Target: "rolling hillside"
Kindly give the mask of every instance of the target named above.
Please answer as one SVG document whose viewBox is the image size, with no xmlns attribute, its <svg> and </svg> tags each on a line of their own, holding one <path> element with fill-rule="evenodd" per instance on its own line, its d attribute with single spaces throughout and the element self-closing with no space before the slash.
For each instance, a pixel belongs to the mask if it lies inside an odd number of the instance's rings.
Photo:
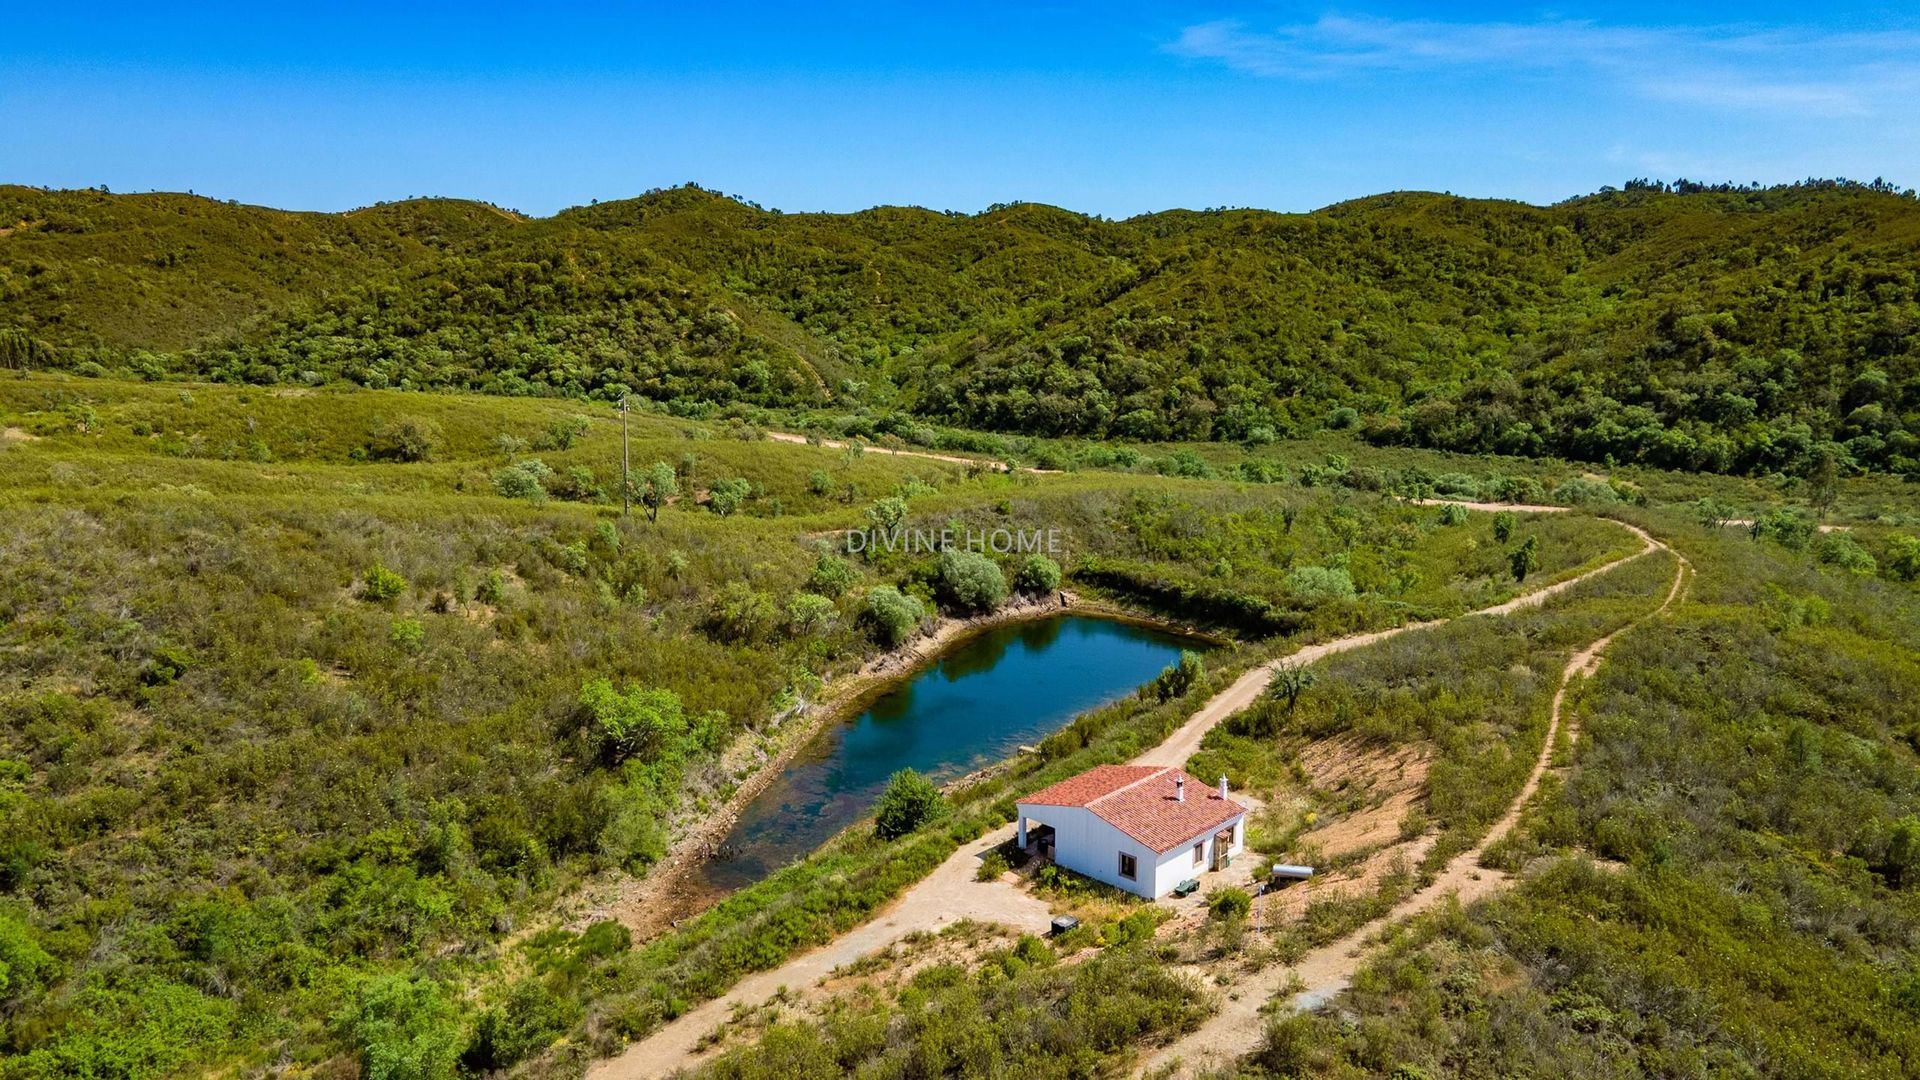
<svg viewBox="0 0 1920 1080">
<path fill-rule="evenodd" d="M 1547 207 L 1410 192 L 1359 199 L 1308 214 L 1172 211 L 1115 222 L 1025 203 L 968 216 L 889 206 L 847 215 L 779 214 L 689 186 L 528 220 L 481 203 L 420 199 L 336 215 L 281 212 L 177 195 L 127 196 L 0 187 L 0 363 L 201 375 L 254 384 L 347 381 L 375 387 L 464 389 L 516 395 L 645 395 L 693 415 L 725 403 L 909 412 L 936 421 L 1026 434 L 1254 442 L 1350 425 L 1378 442 L 1746 474 L 1920 470 L 1920 201 L 1877 186 L 1812 182 L 1781 188 L 1673 191 L 1640 183 Z"/>
</svg>

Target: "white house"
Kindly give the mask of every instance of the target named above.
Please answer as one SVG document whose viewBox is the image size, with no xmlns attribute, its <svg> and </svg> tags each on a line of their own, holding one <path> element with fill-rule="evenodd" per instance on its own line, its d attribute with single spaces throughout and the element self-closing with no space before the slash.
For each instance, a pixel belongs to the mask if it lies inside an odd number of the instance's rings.
<svg viewBox="0 0 1920 1080">
<path fill-rule="evenodd" d="M 1182 882 L 1210 869 L 1220 869 L 1245 846 L 1245 807 L 1228 796 L 1226 779 L 1221 777 L 1217 789 L 1194 783 L 1183 771 L 1172 767 L 1103 765 L 1045 788 L 1017 801 L 1017 843 L 1049 852 L 1057 865 L 1150 899 L 1165 895 Z"/>
</svg>

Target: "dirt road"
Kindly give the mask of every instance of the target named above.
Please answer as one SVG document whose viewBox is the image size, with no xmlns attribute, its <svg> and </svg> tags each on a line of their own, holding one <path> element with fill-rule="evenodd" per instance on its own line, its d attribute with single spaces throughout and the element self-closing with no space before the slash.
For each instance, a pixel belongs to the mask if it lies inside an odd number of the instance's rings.
<svg viewBox="0 0 1920 1080">
<path fill-rule="evenodd" d="M 1506 875 L 1480 867 L 1482 854 L 1512 831 L 1548 768 L 1563 718 L 1564 701 L 1575 677 L 1587 677 L 1595 671 L 1605 651 L 1618 635 L 1670 610 L 1682 594 L 1690 567 L 1676 552 L 1675 578 L 1664 601 L 1652 612 L 1590 644 L 1567 661 L 1551 705 L 1549 729 L 1531 773 L 1505 813 L 1473 848 L 1451 859 L 1433 881 L 1388 912 L 1338 940 L 1310 952 L 1295 966 L 1276 965 L 1234 982 L 1234 995 L 1222 999 L 1219 1010 L 1196 1030 L 1147 1057 L 1139 1071 L 1156 1072 L 1172 1065 L 1181 1073 L 1225 1066 L 1257 1049 L 1264 1035 L 1263 1008 L 1296 977 L 1305 985 L 1291 997 L 1291 1008 L 1315 1008 L 1344 991 L 1366 958 L 1365 943 L 1388 926 L 1429 909 L 1451 895 L 1464 904 L 1483 897 L 1505 884 Z M 1506 614 L 1520 606 L 1542 603 L 1551 592 L 1543 590 L 1479 614 Z M 1648 546 L 1639 553 L 1600 569 L 1605 570 L 1656 550 L 1672 550 L 1642 531 L 1635 529 Z M 1560 592 L 1581 579 L 1574 579 L 1551 588 Z M 1578 733 L 1568 724 L 1570 738 Z"/>
</svg>

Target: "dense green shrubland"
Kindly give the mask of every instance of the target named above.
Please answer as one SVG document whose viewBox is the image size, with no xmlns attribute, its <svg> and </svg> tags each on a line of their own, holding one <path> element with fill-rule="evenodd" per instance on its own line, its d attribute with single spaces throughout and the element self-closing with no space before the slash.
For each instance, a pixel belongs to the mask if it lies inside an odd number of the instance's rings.
<svg viewBox="0 0 1920 1080">
<path fill-rule="evenodd" d="M 850 215 L 777 214 L 688 187 L 529 221 L 476 204 L 420 200 L 341 215 L 290 214 L 187 198 L 0 188 L 0 219 L 9 231 L 0 294 L 10 313 L 0 363 L 302 386 L 343 379 L 370 387 L 475 389 L 514 395 L 643 396 L 689 416 L 727 405 L 900 407 L 894 433 L 913 439 L 932 422 L 1042 436 L 1264 443 L 1325 430 L 1353 431 L 1376 443 L 1758 475 L 1864 470 L 1907 474 L 1920 464 L 1916 387 L 1918 291 L 1910 256 L 1920 214 L 1913 198 L 1871 186 L 1817 182 L 1762 190 L 1605 192 L 1545 208 L 1421 193 L 1378 195 L 1303 214 L 1169 211 L 1114 223 L 1024 203 L 969 216 L 887 207 Z"/>
</svg>

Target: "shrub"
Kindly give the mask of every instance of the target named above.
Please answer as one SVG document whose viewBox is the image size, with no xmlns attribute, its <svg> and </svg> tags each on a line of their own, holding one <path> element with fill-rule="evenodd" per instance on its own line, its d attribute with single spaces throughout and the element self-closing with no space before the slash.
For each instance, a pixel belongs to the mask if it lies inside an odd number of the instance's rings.
<svg viewBox="0 0 1920 1080">
<path fill-rule="evenodd" d="M 882 840 L 891 840 L 908 834 L 943 815 L 948 807 L 936 784 L 912 769 L 903 769 L 892 775 L 876 806 L 875 834 Z"/>
<path fill-rule="evenodd" d="M 809 633 L 831 624 L 835 611 L 834 602 L 827 597 L 811 593 L 799 593 L 788 604 L 787 611 L 788 621 L 794 630 L 801 633 Z"/>
<path fill-rule="evenodd" d="M 1450 527 L 1464 525 L 1468 520 L 1469 514 L 1466 508 L 1456 504 L 1448 504 L 1442 507 L 1439 520 L 1441 525 Z"/>
<path fill-rule="evenodd" d="M 395 619 L 390 625 L 389 640 L 396 646 L 408 652 L 417 652 L 424 646 L 425 628 L 420 619 L 408 616 Z"/>
<path fill-rule="evenodd" d="M 1514 550 L 1509 559 L 1509 565 L 1515 582 L 1523 581 L 1538 565 L 1538 537 L 1529 536 L 1519 547 Z"/>
<path fill-rule="evenodd" d="M 462 1062 L 471 1070 L 483 1071 L 501 1069 L 516 1064 L 548 1046 L 578 1020 L 581 1011 L 579 1004 L 556 994 L 539 981 L 526 980 L 515 985 L 505 1000 L 482 1014 Z"/>
<path fill-rule="evenodd" d="M 1877 561 L 1853 537 L 1841 532 L 1833 532 L 1819 535 L 1814 544 L 1814 555 L 1820 563 L 1840 568 L 1857 575 L 1874 575 L 1878 569 Z"/>
<path fill-rule="evenodd" d="M 1246 917 L 1251 909 L 1251 897 L 1246 891 L 1235 887 L 1224 887 L 1210 892 L 1208 896 L 1208 908 L 1210 917 L 1221 920 Z"/>
<path fill-rule="evenodd" d="M 373 979 L 363 990 L 355 1006 L 345 1018 L 345 1028 L 359 1049 L 364 1080 L 451 1080 L 456 1074 L 462 1039 L 457 1009 L 436 983 L 426 979 L 412 980 L 396 974 Z"/>
<path fill-rule="evenodd" d="M 1619 495 L 1612 486 L 1603 480 L 1582 476 L 1577 476 L 1564 481 L 1553 490 L 1553 498 L 1558 502 L 1570 505 L 1601 505 L 1619 502 Z"/>
<path fill-rule="evenodd" d="M 1908 536 L 1896 536 L 1890 541 L 1889 554 L 1886 565 L 1886 573 L 1895 580 L 1912 582 L 1920 578 L 1920 537 Z"/>
<path fill-rule="evenodd" d="M 808 491 L 817 496 L 827 496 L 833 489 L 833 479 L 829 473 L 820 470 L 816 470 L 810 473 L 808 480 Z"/>
<path fill-rule="evenodd" d="M 1804 511 L 1794 507 L 1782 507 L 1768 511 L 1755 520 L 1750 529 L 1750 534 L 1756 541 L 1769 540 L 1791 551 L 1804 551 L 1817 533 L 1817 525 L 1814 519 Z"/>
<path fill-rule="evenodd" d="M 780 613 L 770 595 L 752 588 L 745 581 L 729 581 L 717 591 L 710 604 L 707 621 L 720 640 L 732 643 L 749 643 L 762 640 L 780 618 Z"/>
<path fill-rule="evenodd" d="M 1324 600 L 1352 598 L 1357 594 L 1349 572 L 1343 569 L 1315 566 L 1301 566 L 1289 571 L 1285 579 L 1285 586 L 1292 595 L 1303 600 Z"/>
<path fill-rule="evenodd" d="M 847 560 L 823 551 L 817 559 L 806 586 L 812 591 L 836 599 L 841 596 L 859 580 L 859 572 Z"/>
<path fill-rule="evenodd" d="M 715 481 L 710 488 L 708 505 L 713 512 L 724 518 L 734 514 L 746 500 L 752 490 L 752 483 L 742 477 Z"/>
<path fill-rule="evenodd" d="M 1153 695 L 1162 701 L 1170 700 L 1185 693 L 1205 678 L 1204 664 L 1200 657 L 1192 651 L 1183 650 L 1177 663 L 1164 669 L 1152 684 Z"/>
<path fill-rule="evenodd" d="M 1015 584 L 1020 590 L 1031 593 L 1041 593 L 1052 592 L 1058 588 L 1062 579 L 1062 570 L 1057 562 L 1045 555 L 1033 554 L 1024 560 L 1016 573 Z"/>
<path fill-rule="evenodd" d="M 367 455 L 373 459 L 403 462 L 424 462 L 430 460 L 443 441 L 442 431 L 437 423 L 420 417 L 406 416 L 383 422 L 375 427 L 367 443 Z"/>
<path fill-rule="evenodd" d="M 633 687 L 624 692 L 618 691 L 608 679 L 591 680 L 583 689 L 578 701 L 586 713 L 592 731 L 605 757 L 615 762 L 637 754 L 653 755 L 676 749 L 688 734 L 688 725 L 680 697 L 670 690 Z"/>
<path fill-rule="evenodd" d="M 393 600 L 402 594 L 408 587 L 408 581 L 399 574 L 386 568 L 381 564 L 377 563 L 366 572 L 359 595 L 361 599 L 373 602 L 383 602 Z"/>
<path fill-rule="evenodd" d="M 1497 542 L 1504 545 L 1510 538 L 1517 521 L 1517 517 L 1513 512 L 1503 510 L 1495 513 L 1493 517 L 1493 536 Z"/>
<path fill-rule="evenodd" d="M 919 601 L 902 593 L 894 586 L 885 585 L 872 588 L 867 592 L 865 616 L 878 642 L 889 647 L 896 646 L 907 639 L 917 628 L 924 615 L 924 610 Z"/>
<path fill-rule="evenodd" d="M 948 549 L 940 554 L 936 570 L 936 585 L 941 599 L 950 607 L 964 611 L 992 611 L 1005 600 L 1008 590 L 1004 574 L 993 559 L 983 553 Z"/>
<path fill-rule="evenodd" d="M 140 680 L 145 686 L 155 687 L 171 685 L 193 667 L 191 657 L 184 650 L 172 645 L 162 645 L 155 648 L 140 673 Z"/>
<path fill-rule="evenodd" d="M 552 470 L 537 458 L 531 458 L 502 467 L 493 474 L 493 485 L 496 493 L 505 498 L 523 500 L 536 503 L 545 501 L 548 495 L 545 485 L 546 480 L 552 476 Z"/>
</svg>

